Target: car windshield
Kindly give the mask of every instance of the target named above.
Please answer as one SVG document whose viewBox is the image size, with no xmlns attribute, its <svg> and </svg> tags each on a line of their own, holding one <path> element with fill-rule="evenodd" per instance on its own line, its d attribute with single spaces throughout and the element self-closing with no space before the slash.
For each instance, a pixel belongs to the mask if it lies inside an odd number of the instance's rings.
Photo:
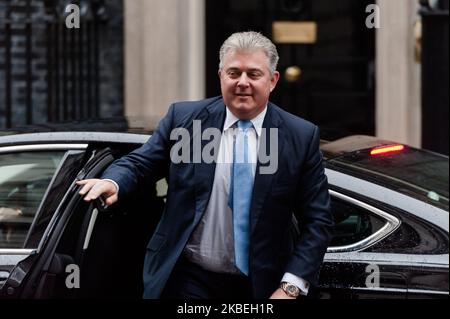
<svg viewBox="0 0 450 319">
<path fill-rule="evenodd" d="M 333 159 L 329 161 L 330 164 L 344 167 L 365 178 L 405 194 L 413 196 L 448 211 L 449 183 L 449 157 L 422 150 L 406 147 L 402 150 L 383 154 L 371 155 L 369 150 L 356 151 Z"/>
</svg>

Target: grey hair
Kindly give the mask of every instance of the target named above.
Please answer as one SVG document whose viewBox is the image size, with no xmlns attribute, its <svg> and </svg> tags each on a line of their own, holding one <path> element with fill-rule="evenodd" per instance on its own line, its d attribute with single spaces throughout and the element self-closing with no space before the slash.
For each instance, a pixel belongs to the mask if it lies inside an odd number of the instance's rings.
<svg viewBox="0 0 450 319">
<path fill-rule="evenodd" d="M 263 50 L 268 58 L 269 66 L 270 73 L 273 74 L 276 70 L 279 58 L 279 56 L 276 48 L 272 41 L 260 33 L 252 31 L 246 32 L 240 32 L 232 34 L 229 38 L 225 40 L 220 49 L 219 55 L 220 61 L 219 65 L 219 69 L 223 69 L 225 55 L 231 51 L 246 51 Z"/>
</svg>

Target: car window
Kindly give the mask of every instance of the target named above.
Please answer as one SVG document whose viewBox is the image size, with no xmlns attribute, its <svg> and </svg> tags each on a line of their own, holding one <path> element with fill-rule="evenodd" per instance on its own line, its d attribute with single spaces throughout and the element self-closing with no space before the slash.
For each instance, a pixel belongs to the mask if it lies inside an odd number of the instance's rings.
<svg viewBox="0 0 450 319">
<path fill-rule="evenodd" d="M 347 202 L 332 196 L 331 207 L 332 213 L 335 221 L 335 225 L 333 233 L 333 237 L 331 242 L 330 247 L 345 246 L 355 244 L 361 241 L 380 230 L 387 222 L 382 218 L 367 210 L 352 203 Z"/>
<path fill-rule="evenodd" d="M 40 203 L 51 180 L 64 155 L 64 151 L 56 151 L 52 152 L 33 152 L 11 153 L 0 155 L 0 248 L 23 248 L 28 232 L 35 216 Z"/>
</svg>

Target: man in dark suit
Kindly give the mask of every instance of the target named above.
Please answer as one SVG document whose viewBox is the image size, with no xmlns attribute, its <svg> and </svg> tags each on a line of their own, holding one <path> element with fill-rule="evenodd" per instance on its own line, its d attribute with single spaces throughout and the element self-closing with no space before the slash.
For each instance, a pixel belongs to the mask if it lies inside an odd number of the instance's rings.
<svg viewBox="0 0 450 319">
<path fill-rule="evenodd" d="M 329 208 L 328 185 L 319 148 L 319 131 L 316 126 L 283 110 L 269 102 L 269 96 L 280 78 L 276 68 L 278 57 L 275 45 L 268 39 L 255 31 L 232 34 L 221 46 L 219 72 L 222 96 L 201 101 L 173 103 L 148 142 L 138 149 L 116 161 L 106 170 L 101 179 L 79 181 L 81 194 L 87 202 L 103 195 L 108 206 L 128 196 L 147 178 L 168 178 L 168 190 L 166 206 L 160 222 L 148 245 L 144 269 L 144 298 L 168 297 L 173 298 L 294 298 L 308 293 L 310 285 L 317 282 L 318 273 L 331 236 L 333 223 Z M 297 217 L 299 234 L 292 236 L 293 214 Z"/>
</svg>

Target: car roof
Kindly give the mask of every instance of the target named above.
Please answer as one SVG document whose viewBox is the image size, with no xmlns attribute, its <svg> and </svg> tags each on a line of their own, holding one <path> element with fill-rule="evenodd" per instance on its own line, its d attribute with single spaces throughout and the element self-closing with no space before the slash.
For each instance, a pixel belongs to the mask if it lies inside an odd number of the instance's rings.
<svg viewBox="0 0 450 319">
<path fill-rule="evenodd" d="M 444 209 L 448 212 L 449 208 L 449 178 L 449 157 L 444 155 L 369 136 L 351 136 L 331 142 L 322 142 L 321 148 L 323 152 L 327 167 L 386 187 Z M 372 154 L 371 150 L 399 145 L 399 150 L 392 152 L 388 152 L 377 155 Z"/>
<path fill-rule="evenodd" d="M 352 135 L 332 141 L 321 141 L 321 149 L 325 158 L 330 159 L 338 157 L 342 155 L 366 149 L 378 147 L 385 145 L 390 145 L 396 143 L 389 140 L 381 139 L 377 137 L 365 135 Z"/>
</svg>

